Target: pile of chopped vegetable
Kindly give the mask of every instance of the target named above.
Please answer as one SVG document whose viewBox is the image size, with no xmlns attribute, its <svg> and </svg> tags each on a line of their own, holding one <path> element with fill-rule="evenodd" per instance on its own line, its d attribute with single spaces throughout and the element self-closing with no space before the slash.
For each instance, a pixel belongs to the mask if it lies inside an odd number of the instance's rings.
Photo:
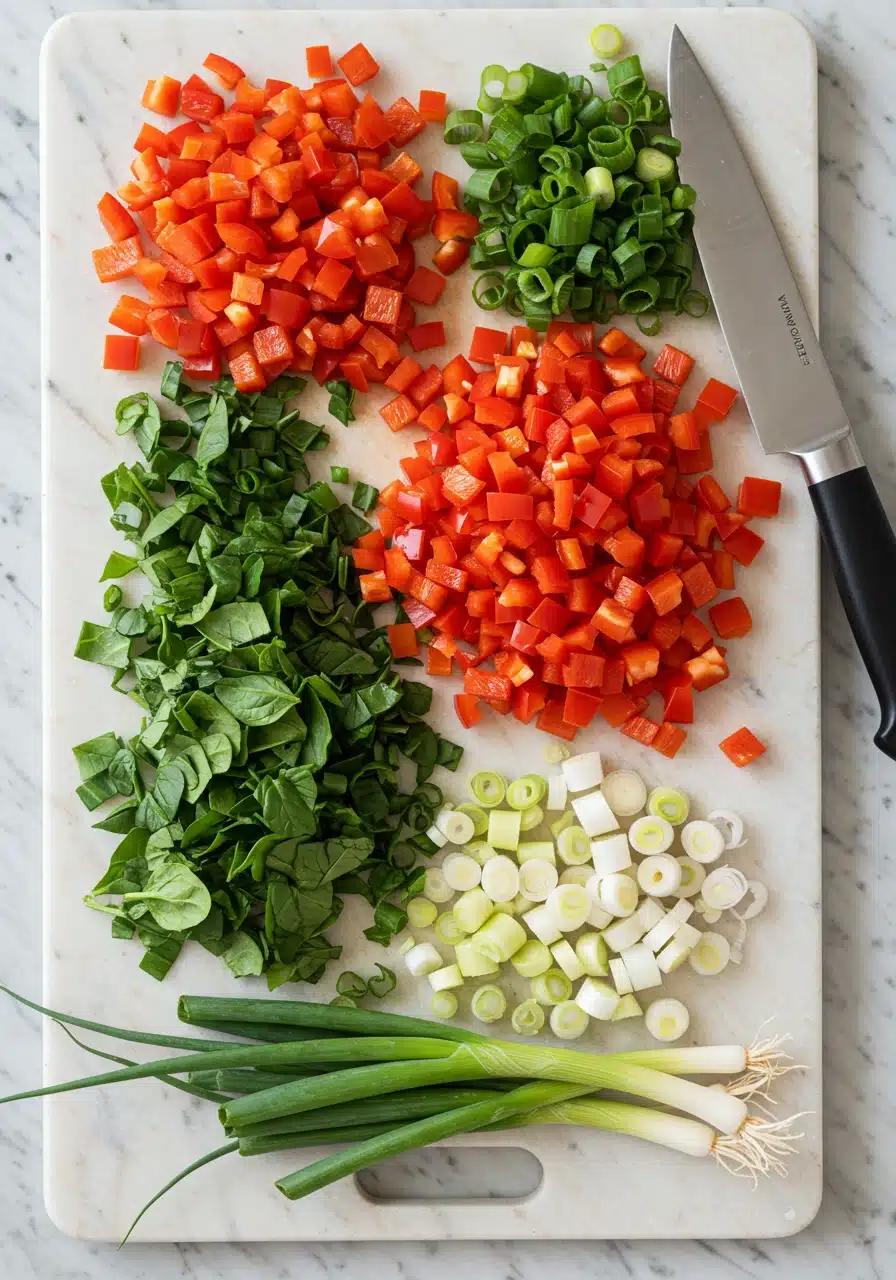
<svg viewBox="0 0 896 1280">
<path fill-rule="evenodd" d="M 794 1118 L 775 1120 L 749 1113 L 748 1100 L 758 1094 L 767 1102 L 772 1081 L 794 1069 L 778 1038 L 741 1045 L 669 1048 L 600 1055 L 489 1039 L 474 1032 L 401 1015 L 300 1002 L 182 996 L 177 1007 L 180 1020 L 254 1042 L 249 1044 L 130 1031 L 47 1009 L 9 991 L 10 995 L 67 1028 L 74 1026 L 115 1038 L 179 1050 L 177 1056 L 140 1063 L 82 1045 L 89 1051 L 120 1064 L 122 1068 L 0 1099 L 9 1102 L 150 1077 L 215 1104 L 228 1141 L 176 1174 L 139 1213 L 124 1239 L 150 1206 L 192 1172 L 233 1152 L 246 1156 L 329 1145 L 343 1148 L 278 1179 L 275 1186 L 290 1200 L 297 1200 L 379 1161 L 463 1133 L 557 1123 L 627 1134 L 697 1158 L 712 1157 L 724 1170 L 747 1177 L 786 1173 L 786 1160 L 795 1150 Z M 728 1076 L 726 1084 L 702 1085 L 684 1076 Z M 606 1090 L 639 1101 L 607 1100 Z"/>
<path fill-rule="evenodd" d="M 530 997 L 512 1009 L 511 1024 L 520 1035 L 538 1034 L 550 1007 L 550 1028 L 559 1039 L 582 1036 L 591 1020 L 614 1021 L 644 1015 L 648 1030 L 657 1040 L 676 1040 L 689 1028 L 689 1011 L 679 1000 L 660 998 L 643 1010 L 635 994 L 656 988 L 687 959 L 694 972 L 710 977 L 742 959 L 747 920 L 760 913 L 768 899 L 766 888 L 730 865 L 704 868 L 745 843 L 742 820 L 729 810 L 715 810 L 704 820 L 691 818 L 689 797 L 672 787 L 648 788 L 637 773 L 623 769 L 604 774 L 598 751 L 563 759 L 561 772 L 547 779 L 530 774 L 511 782 L 490 771 L 470 779 L 471 801 L 440 811 L 427 835 L 436 847 L 461 846 L 427 869 L 422 894 L 408 902 L 408 922 L 414 930 L 434 928 L 436 943 L 409 936 L 400 947 L 410 974 L 429 977 L 434 1015 L 451 1018 L 457 1011 L 456 991 L 469 979 L 492 978 L 505 962 L 530 983 Z M 508 1009 L 505 992 L 492 980 L 472 993 L 470 1012 L 482 1022 L 498 1021 Z M 734 944 L 723 934 L 696 928 L 692 916 L 714 925 L 725 911 L 731 911 L 739 925 Z M 454 949 L 449 963 L 437 944 Z M 748 897 L 753 898 L 740 913 L 733 911 Z M 683 853 L 672 852 L 677 837 Z"/>
<path fill-rule="evenodd" d="M 146 951 L 140 967 L 162 979 L 189 938 L 221 957 L 236 976 L 265 973 L 271 988 L 291 980 L 317 981 L 340 950 L 324 932 L 339 917 L 345 893 L 362 894 L 376 910 L 367 937 L 384 945 L 407 921 L 394 897 L 413 891 L 423 875 L 413 867 L 443 793 L 429 780 L 437 764 L 455 770 L 462 752 L 426 724 L 432 690 L 394 671 L 385 629 L 375 627 L 343 547 L 371 529 L 367 522 L 325 482 L 311 483 L 305 456 L 324 447 L 328 436 L 289 405 L 304 383 L 284 375 L 264 392 L 238 392 L 229 376 L 200 392 L 181 381 L 182 365 L 169 364 L 161 390 L 185 415 L 169 420 L 145 391 L 123 398 L 116 411 L 119 434 L 132 433 L 146 461 L 119 466 L 102 480 L 114 528 L 129 541 L 129 550 L 113 552 L 104 568 L 106 622 L 83 624 L 75 656 L 114 668 L 114 686 L 145 712 L 140 731 L 126 742 L 111 731 L 73 748 L 82 780 L 77 792 L 89 810 L 118 795 L 122 802 L 95 825 L 123 837 L 87 903 L 111 916 L 114 937 L 138 937 Z M 416 788 L 408 793 L 398 782 L 400 754 L 416 763 Z M 357 482 L 352 503 L 365 511 L 375 500 L 377 491 Z"/>
<path fill-rule="evenodd" d="M 136 139 L 131 181 L 99 201 L 98 212 L 112 243 L 93 252 L 99 281 L 137 280 L 147 295 L 119 297 L 109 322 L 124 333 L 106 338 L 105 368 L 136 370 L 143 335 L 177 352 L 190 376 L 214 381 L 225 362 L 240 392 L 260 391 L 282 372 L 312 372 L 321 384 L 338 377 L 360 391 L 384 380 L 398 360 L 400 341 L 419 351 L 444 343 L 442 321 L 418 322 L 414 304 L 437 304 L 447 276 L 465 261 L 478 220 L 458 208 L 458 183 L 434 173 L 431 200 L 417 193 L 423 170 L 403 148 L 431 122 L 445 121 L 445 94 L 422 90 L 416 107 L 402 96 L 384 111 L 369 91 L 354 92 L 377 74 L 379 65 L 361 43 L 337 60 L 343 76 L 335 76 L 327 46 L 307 49 L 308 76 L 317 83 L 303 89 L 277 78 L 255 86 L 235 63 L 211 53 L 204 63 L 231 101 L 196 74 L 183 83 L 164 75 L 148 83 L 142 105 L 162 117 L 186 116 L 186 121 L 167 130 L 144 122 Z M 433 259 L 437 272 L 417 263 L 413 242 L 432 230 L 441 244 Z"/>
<path fill-rule="evenodd" d="M 605 72 L 609 97 L 601 98 L 588 77 L 551 71 L 529 62 L 511 73 L 496 63 L 483 69 L 477 109 L 451 110 L 445 122 L 445 142 L 456 145 L 472 171 L 465 185 L 463 205 L 481 223 L 470 253 L 470 265 L 483 272 L 473 288 L 473 299 L 485 310 L 503 309 L 543 332 L 553 317 L 571 312 L 575 319 L 605 321 L 617 313 L 635 314 L 644 334 L 658 333 L 661 313 L 705 315 L 710 307 L 706 295 L 691 288 L 694 258 L 692 231 L 695 190 L 679 181 L 676 165 L 681 143 L 667 132 L 670 113 L 665 95 L 648 86 L 638 55 L 630 55 L 608 67 L 596 63 L 591 70 Z M 614 27 L 597 27 L 592 42 L 607 57 L 620 52 L 622 39 Z"/>
<path fill-rule="evenodd" d="M 386 382 L 398 395 L 380 411 L 393 431 L 415 422 L 429 432 L 400 463 L 405 476 L 380 491 L 379 529 L 357 540 L 353 554 L 365 600 L 382 603 L 399 594 L 402 608 L 389 634 L 395 655 L 416 655 L 421 640 L 428 643 L 427 668 L 431 675 L 450 676 L 456 664 L 464 673 L 464 692 L 454 699 L 459 719 L 468 728 L 480 722 L 483 704 L 570 741 L 598 715 L 635 740 L 671 757 L 678 751 L 694 718 L 693 696 L 728 678 L 727 642 L 751 631 L 751 611 L 740 595 L 716 599 L 735 587 L 735 564 L 750 565 L 765 543 L 749 522 L 778 514 L 780 482 L 747 476 L 733 503 L 712 475 L 711 424 L 724 420 L 736 400 L 736 391 L 711 377 L 687 411 L 677 403 L 695 362 L 687 353 L 664 345 L 649 374 L 642 367 L 646 349 L 615 327 L 596 343 L 593 325 L 553 320 L 542 343 L 532 328 L 474 329 L 468 359 L 458 355 L 441 370 L 405 359 Z M 765 749 L 745 728 L 720 744 L 737 766 L 747 764 Z M 662 723 L 644 714 L 653 693 L 663 697 Z M 711 628 L 696 614 L 706 604 Z"/>
</svg>

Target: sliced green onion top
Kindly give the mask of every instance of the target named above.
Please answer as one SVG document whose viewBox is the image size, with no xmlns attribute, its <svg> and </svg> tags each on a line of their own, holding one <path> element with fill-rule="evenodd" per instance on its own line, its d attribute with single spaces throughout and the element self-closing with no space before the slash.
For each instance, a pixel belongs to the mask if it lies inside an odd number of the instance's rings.
<svg viewBox="0 0 896 1280">
<path fill-rule="evenodd" d="M 594 27 L 590 36 L 591 47 L 596 55 L 600 58 L 608 58 L 615 57 L 621 52 L 623 45 L 623 37 L 621 32 L 616 26 L 609 24 L 601 24 Z"/>
</svg>

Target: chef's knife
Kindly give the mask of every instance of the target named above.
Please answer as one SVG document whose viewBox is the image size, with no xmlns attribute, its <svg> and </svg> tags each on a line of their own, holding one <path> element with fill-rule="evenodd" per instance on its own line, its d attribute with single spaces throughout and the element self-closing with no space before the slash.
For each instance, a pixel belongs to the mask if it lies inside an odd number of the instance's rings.
<svg viewBox="0 0 896 1280">
<path fill-rule="evenodd" d="M 881 706 L 881 725 L 873 741 L 886 755 L 896 757 L 896 538 L 860 454 L 802 298 L 758 186 L 708 78 L 679 28 L 674 26 L 669 53 L 669 96 L 674 134 L 681 140 L 680 175 L 697 190 L 694 234 L 709 289 L 754 426 L 766 453 L 791 452 L 801 463 L 846 613 Z"/>
</svg>

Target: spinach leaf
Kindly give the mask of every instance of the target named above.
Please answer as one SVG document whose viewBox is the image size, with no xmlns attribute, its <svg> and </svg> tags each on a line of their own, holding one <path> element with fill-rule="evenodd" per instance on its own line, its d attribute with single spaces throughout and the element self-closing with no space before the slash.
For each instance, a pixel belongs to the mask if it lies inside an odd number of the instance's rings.
<svg viewBox="0 0 896 1280">
<path fill-rule="evenodd" d="M 227 452 L 229 444 L 228 414 L 225 400 L 219 395 L 215 395 L 212 400 L 210 412 L 203 427 L 197 444 L 196 461 L 203 470 Z"/>
<path fill-rule="evenodd" d="M 237 646 L 249 644 L 254 640 L 269 633 L 270 627 L 263 608 L 256 602 L 245 601 L 227 604 L 213 610 L 196 623 L 197 630 L 217 648 L 229 651 Z"/>
<path fill-rule="evenodd" d="M 205 919 L 211 906 L 209 890 L 188 866 L 179 860 L 164 861 L 153 870 L 143 889 L 138 892 L 124 893 L 124 903 L 145 902 L 153 918 L 161 929 L 169 931 L 182 931 L 191 929 Z"/>
<path fill-rule="evenodd" d="M 99 580 L 101 582 L 111 579 L 125 577 L 135 570 L 139 563 L 137 558 L 120 552 L 112 552 L 109 557 Z"/>
<path fill-rule="evenodd" d="M 129 665 L 131 650 L 131 638 L 122 635 L 113 628 L 89 622 L 83 622 L 73 656 L 82 660 L 116 668 L 125 668 Z"/>
<path fill-rule="evenodd" d="M 345 426 L 356 419 L 353 409 L 355 394 L 355 388 L 346 381 L 338 380 L 325 382 L 325 387 L 330 393 L 328 412 Z"/>
<path fill-rule="evenodd" d="M 296 775 L 299 770 L 284 770 L 277 778 L 266 778 L 262 801 L 262 818 L 271 831 L 281 836 L 306 837 L 315 834 L 317 825 L 312 808 L 307 803 Z"/>
<path fill-rule="evenodd" d="M 284 682 L 273 676 L 260 674 L 248 674 L 238 678 L 222 678 L 215 686 L 216 696 L 228 711 L 240 722 L 253 727 L 270 724 L 276 721 L 292 706 L 296 705 L 298 699 Z"/>
<path fill-rule="evenodd" d="M 264 958 L 260 947 L 248 933 L 238 931 L 231 936 L 226 949 L 221 954 L 221 958 L 235 977 L 246 977 L 262 974 L 264 966 Z"/>
</svg>

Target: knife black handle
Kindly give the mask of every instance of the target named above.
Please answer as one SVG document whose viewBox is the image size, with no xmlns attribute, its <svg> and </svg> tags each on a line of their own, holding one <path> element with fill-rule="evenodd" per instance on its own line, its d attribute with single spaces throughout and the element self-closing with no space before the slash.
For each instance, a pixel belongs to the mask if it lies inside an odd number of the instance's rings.
<svg viewBox="0 0 896 1280">
<path fill-rule="evenodd" d="M 810 492 L 846 615 L 881 706 L 881 725 L 874 739 L 875 745 L 891 759 L 896 759 L 896 538 L 867 468 L 863 465 L 809 485 Z"/>
</svg>

